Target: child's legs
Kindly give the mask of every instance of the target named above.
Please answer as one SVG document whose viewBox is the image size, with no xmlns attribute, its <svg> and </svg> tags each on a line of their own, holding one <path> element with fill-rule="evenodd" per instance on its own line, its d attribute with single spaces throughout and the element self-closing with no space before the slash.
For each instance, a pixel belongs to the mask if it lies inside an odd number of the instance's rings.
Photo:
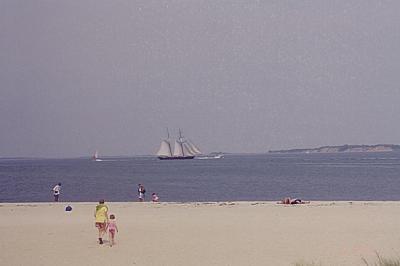
<svg viewBox="0 0 400 266">
<path fill-rule="evenodd" d="M 109 241 L 113 244 L 114 244 L 115 230 L 111 229 L 110 231 L 109 229 Z"/>
</svg>

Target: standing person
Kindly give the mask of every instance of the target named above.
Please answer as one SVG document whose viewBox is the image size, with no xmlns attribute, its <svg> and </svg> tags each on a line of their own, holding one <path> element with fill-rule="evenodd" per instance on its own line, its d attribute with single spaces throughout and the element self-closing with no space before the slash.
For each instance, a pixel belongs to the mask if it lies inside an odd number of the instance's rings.
<svg viewBox="0 0 400 266">
<path fill-rule="evenodd" d="M 146 193 L 145 187 L 141 184 L 139 184 L 138 187 L 138 193 L 139 201 L 142 202 L 145 200 L 145 191 Z"/>
<path fill-rule="evenodd" d="M 115 219 L 115 215 L 113 214 L 111 214 L 109 218 L 110 218 L 108 224 L 107 222 L 107 226 L 109 234 L 110 247 L 115 244 L 114 237 L 115 239 L 115 232 L 118 232 L 118 228 Z"/>
<path fill-rule="evenodd" d="M 59 197 L 61 190 L 61 183 L 59 183 L 51 190 L 53 191 L 54 201 L 57 202 L 59 201 Z"/>
<path fill-rule="evenodd" d="M 104 233 L 105 235 L 108 219 L 108 207 L 103 203 L 106 202 L 102 199 L 96 207 L 95 214 L 94 213 L 95 219 L 95 225 L 98 230 L 98 234 L 99 244 L 103 244 L 103 240 L 102 240 Z"/>
</svg>

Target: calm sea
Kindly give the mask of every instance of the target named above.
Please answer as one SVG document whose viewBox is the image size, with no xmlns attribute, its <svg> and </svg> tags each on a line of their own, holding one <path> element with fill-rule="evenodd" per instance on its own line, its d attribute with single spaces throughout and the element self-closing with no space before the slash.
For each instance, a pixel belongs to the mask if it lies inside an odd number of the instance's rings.
<svg viewBox="0 0 400 266">
<path fill-rule="evenodd" d="M 137 183 L 145 184 L 148 200 L 152 192 L 157 192 L 161 201 L 178 202 L 209 201 L 239 201 L 278 200 L 287 196 L 296 197 L 308 200 L 400 200 L 400 153 L 385 153 L 319 154 L 274 154 L 252 155 L 228 155 L 221 159 L 170 161 L 161 161 L 152 157 L 114 158 L 98 162 L 86 159 L 0 159 L 0 202 L 43 202 L 52 200 L 52 188 L 58 181 L 62 183 L 61 201 L 96 201 L 102 197 L 107 201 L 137 201 Z"/>
</svg>

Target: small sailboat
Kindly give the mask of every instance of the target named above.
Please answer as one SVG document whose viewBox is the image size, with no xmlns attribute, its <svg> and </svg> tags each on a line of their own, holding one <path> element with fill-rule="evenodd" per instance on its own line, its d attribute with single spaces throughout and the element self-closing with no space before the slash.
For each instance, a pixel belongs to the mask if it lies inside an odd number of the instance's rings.
<svg viewBox="0 0 400 266">
<path fill-rule="evenodd" d="M 92 157 L 92 161 L 102 161 L 102 159 L 99 159 L 98 155 L 98 151 L 96 150 Z"/>
<path fill-rule="evenodd" d="M 182 136 L 180 128 L 179 131 L 179 137 L 174 142 L 174 147 L 172 153 L 172 148 L 171 141 L 169 135 L 168 128 L 167 130 L 167 138 L 162 141 L 159 149 L 157 155 L 160 160 L 174 160 L 193 159 L 197 155 L 201 154 L 201 151 L 190 140 L 186 139 Z"/>
</svg>

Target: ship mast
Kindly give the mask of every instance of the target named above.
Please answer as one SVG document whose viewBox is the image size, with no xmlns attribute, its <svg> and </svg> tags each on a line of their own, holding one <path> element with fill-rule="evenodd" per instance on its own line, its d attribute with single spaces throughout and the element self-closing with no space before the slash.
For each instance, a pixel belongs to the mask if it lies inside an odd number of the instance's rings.
<svg viewBox="0 0 400 266">
<path fill-rule="evenodd" d="M 169 149 L 169 155 L 172 156 L 172 151 L 170 141 L 169 142 L 170 137 L 168 127 L 166 128 L 167 132 L 167 141 Z"/>
<path fill-rule="evenodd" d="M 185 156 L 183 146 L 183 139 L 181 134 L 181 130 L 179 127 L 179 143 L 181 150 L 183 158 Z"/>
</svg>

